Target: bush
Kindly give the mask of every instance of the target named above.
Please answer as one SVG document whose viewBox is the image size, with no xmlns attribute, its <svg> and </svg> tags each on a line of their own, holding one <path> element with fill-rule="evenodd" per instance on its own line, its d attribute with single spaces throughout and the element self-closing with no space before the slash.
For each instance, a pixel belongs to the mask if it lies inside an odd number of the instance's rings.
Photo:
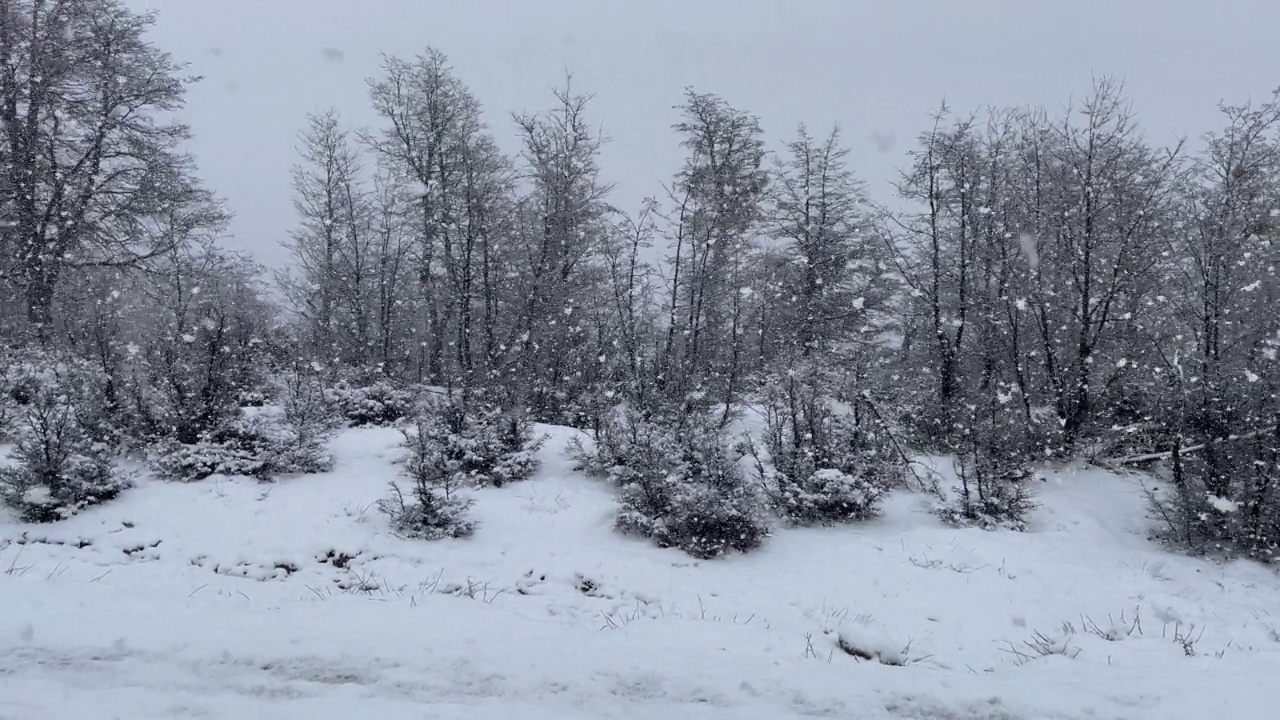
<svg viewBox="0 0 1280 720">
<path fill-rule="evenodd" d="M 357 386 L 344 381 L 329 389 L 325 393 L 328 401 L 351 426 L 383 426 L 392 425 L 413 414 L 416 399 L 414 393 L 393 387 L 389 382 L 384 380 L 363 386 Z"/>
<path fill-rule="evenodd" d="M 297 435 L 296 446 L 302 448 L 310 447 L 318 449 L 340 423 L 326 397 L 323 386 L 318 378 L 303 371 L 296 370 L 285 376 L 279 395 L 282 405 L 284 421 Z"/>
<path fill-rule="evenodd" d="M 746 552 L 760 547 L 768 534 L 768 528 L 761 514 L 759 500 L 744 486 L 733 488 L 718 488 L 680 476 L 666 477 L 669 488 L 667 506 L 661 514 L 651 514 L 645 510 L 646 500 L 635 496 L 636 484 L 624 489 L 615 525 L 621 532 L 652 538 L 659 547 L 676 547 L 698 559 L 713 559 L 733 551 Z"/>
<path fill-rule="evenodd" d="M 324 435 L 311 427 L 298 426 L 266 414 L 245 415 L 189 445 L 172 440 L 160 444 L 153 454 L 153 462 L 163 476 L 180 481 L 198 481 L 214 475 L 247 476 L 266 481 L 283 474 L 304 474 L 324 472 L 332 468 L 332 459 L 323 446 Z"/>
<path fill-rule="evenodd" d="M 121 437 L 117 413 L 109 404 L 109 380 L 101 370 L 83 360 L 37 351 L 24 351 L 13 353 L 0 353 L 0 439 L 20 437 L 28 420 L 27 410 L 37 404 L 55 400 L 69 409 L 79 430 L 96 442 L 114 446 Z"/>
<path fill-rule="evenodd" d="M 1026 530 L 1027 515 L 1036 507 L 1030 485 L 1035 475 L 1023 459 L 1012 453 L 997 453 L 979 450 L 969 452 L 954 461 L 955 471 L 960 484 L 952 498 L 944 500 L 935 513 L 949 524 L 960 526 L 977 526 L 986 529 L 1004 528 L 1020 531 Z"/>
<path fill-rule="evenodd" d="M 759 497 L 744 482 L 736 464 L 729 456 L 721 429 L 697 416 L 686 416 L 682 422 L 655 422 L 625 409 L 599 423 L 594 452 L 577 449 L 582 468 L 606 476 L 620 489 L 616 528 L 622 532 L 650 538 L 661 547 L 676 547 L 695 557 L 706 559 L 718 557 L 732 551 L 745 552 L 761 546 L 768 532 Z"/>
<path fill-rule="evenodd" d="M 91 428 L 86 423 L 72 391 L 80 388 L 69 384 L 76 379 L 51 369 L 29 376 L 16 400 L 11 422 L 17 440 L 14 455 L 17 466 L 0 469 L 0 501 L 17 511 L 21 519 L 28 522 L 51 522 L 69 517 L 91 506 L 113 499 L 129 486 L 129 482 L 115 476 L 109 457 L 109 446 L 95 438 Z"/>
<path fill-rule="evenodd" d="M 379 509 L 389 517 L 394 528 L 406 536 L 429 540 L 464 537 L 473 533 L 476 525 L 465 516 L 473 501 L 459 496 L 458 492 L 468 479 L 459 470 L 457 460 L 449 460 L 448 427 L 441 415 L 424 413 L 416 418 L 414 430 L 404 430 L 403 447 L 410 452 L 404 463 L 404 474 L 410 482 L 408 497 L 399 484 L 391 482 L 392 496 L 379 502 Z"/>
<path fill-rule="evenodd" d="M 1147 492 L 1152 516 L 1160 522 L 1156 536 L 1170 545 L 1195 552 L 1228 556 L 1241 555 L 1265 562 L 1275 562 L 1280 555 L 1280 420 L 1274 429 L 1240 436 L 1218 445 L 1205 444 L 1196 451 L 1188 452 L 1179 446 L 1171 456 L 1166 468 L 1169 490 L 1165 493 Z M 1206 451 L 1214 451 L 1211 457 L 1205 457 Z"/>
<path fill-rule="evenodd" d="M 795 525 L 827 524 L 865 520 L 878 515 L 878 504 L 884 492 L 901 473 L 901 468 L 883 430 L 871 424 L 869 409 L 857 405 L 837 408 L 833 400 L 820 391 L 817 383 L 803 381 L 792 375 L 785 378 L 774 378 L 766 385 L 764 406 L 765 430 L 763 438 L 768 457 L 763 459 L 749 440 L 747 448 L 755 458 L 756 473 L 774 509 L 782 518 Z"/>
<path fill-rule="evenodd" d="M 466 536 L 474 532 L 474 524 L 463 518 L 471 503 L 458 496 L 460 488 L 482 485 L 500 486 L 529 477 L 538 467 L 537 452 L 544 439 L 534 437 L 529 423 L 519 415 L 491 406 L 469 408 L 455 399 L 441 399 L 425 404 L 415 418 L 414 429 L 405 431 L 404 446 L 410 451 L 404 468 L 411 485 L 408 494 L 393 482 L 393 495 L 379 504 L 397 529 L 408 536 L 429 539 Z"/>
<path fill-rule="evenodd" d="M 505 484 L 528 479 L 538 469 L 537 453 L 546 437 L 535 437 L 530 424 L 517 414 L 504 412 L 494 406 L 478 412 L 461 425 L 461 431 L 450 435 L 451 442 L 455 443 L 452 456 L 459 458 L 469 477 L 477 483 L 501 487 Z"/>
<path fill-rule="evenodd" d="M 444 467 L 458 484 L 490 485 L 500 487 L 508 483 L 526 479 L 538 468 L 537 452 L 544 438 L 535 438 L 529 423 L 517 414 L 504 412 L 495 406 L 484 406 L 471 409 L 454 400 L 437 400 L 426 405 L 417 420 L 419 435 L 423 432 L 437 448 Z"/>
<path fill-rule="evenodd" d="M 987 529 L 1001 528 L 1025 530 L 1027 517 L 1036 506 L 1032 490 L 1033 460 L 1045 451 L 1038 438 L 1030 433 L 1022 416 L 1009 408 L 997 393 L 991 393 L 968 405 L 968 413 L 956 427 L 957 432 L 951 448 L 955 456 L 953 463 L 959 484 L 950 498 L 940 491 L 943 501 L 935 511 L 945 521 L 954 525 L 974 525 Z"/>
<path fill-rule="evenodd" d="M 266 403 L 267 399 L 265 394 L 262 391 L 249 390 L 238 393 L 238 405 L 242 408 L 254 408 L 263 407 Z"/>
</svg>

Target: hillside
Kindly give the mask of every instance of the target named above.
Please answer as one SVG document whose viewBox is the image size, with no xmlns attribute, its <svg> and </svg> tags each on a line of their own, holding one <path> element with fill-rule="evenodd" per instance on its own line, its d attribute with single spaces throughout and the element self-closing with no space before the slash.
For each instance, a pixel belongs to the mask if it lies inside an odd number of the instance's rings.
<svg viewBox="0 0 1280 720">
<path fill-rule="evenodd" d="M 120 499 L 58 524 L 35 526 L 0 517 L 0 713 L 4 720 L 143 718 L 548 718 L 1044 718 L 1259 719 L 1273 716 L 1280 665 L 1280 578 L 1247 561 L 1223 564 L 1171 555 L 1148 540 L 1139 480 L 1081 467 L 1056 471 L 1038 488 L 1041 502 L 1027 533 L 948 528 L 928 512 L 927 498 L 903 492 L 889 497 L 883 518 L 853 527 L 778 531 L 758 553 L 703 563 L 612 532 L 612 489 L 575 471 L 563 448 L 573 431 L 543 426 L 542 468 L 530 482 L 476 492 L 479 531 L 470 539 L 429 543 L 393 537 L 374 505 L 396 473 L 399 433 L 390 429 L 347 429 L 333 440 L 334 471 L 267 484 L 233 477 L 182 485 L 143 479 Z M 838 640 L 878 659 L 858 659 L 838 648 Z"/>
</svg>

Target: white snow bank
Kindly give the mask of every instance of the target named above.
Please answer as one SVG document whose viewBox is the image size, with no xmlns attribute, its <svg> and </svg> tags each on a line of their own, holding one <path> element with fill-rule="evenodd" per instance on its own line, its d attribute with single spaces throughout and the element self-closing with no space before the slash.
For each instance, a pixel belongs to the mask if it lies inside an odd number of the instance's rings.
<svg viewBox="0 0 1280 720">
<path fill-rule="evenodd" d="M 1249 563 L 1216 564 L 1168 554 L 1145 539 L 1144 498 L 1133 480 L 1086 469 L 1060 470 L 1039 487 L 1041 505 L 1027 533 L 948 529 L 930 514 L 928 498 L 902 493 L 889 497 L 884 518 L 861 526 L 778 531 L 758 553 L 705 563 L 612 533 L 612 490 L 575 472 L 562 450 L 572 431 L 540 427 L 553 436 L 542 448 L 543 468 L 532 481 L 476 492 L 476 537 L 428 544 L 396 538 L 373 507 L 396 472 L 398 432 L 384 429 L 350 430 L 334 439 L 335 471 L 273 484 L 226 478 L 188 485 L 144 482 L 118 500 L 54 526 L 31 526 L 0 518 L 0 718 L 7 720 L 127 718 L 527 718 L 1120 718 L 1271 718 L 1279 695 L 1272 681 L 1280 671 L 1280 584 L 1271 570 Z M 874 662 L 842 652 L 840 645 L 864 649 Z"/>
</svg>

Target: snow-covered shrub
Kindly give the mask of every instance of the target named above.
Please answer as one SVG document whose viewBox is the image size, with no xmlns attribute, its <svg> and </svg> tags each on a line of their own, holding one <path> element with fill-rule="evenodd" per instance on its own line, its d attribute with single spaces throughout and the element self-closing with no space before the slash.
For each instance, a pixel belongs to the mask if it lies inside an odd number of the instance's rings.
<svg viewBox="0 0 1280 720">
<path fill-rule="evenodd" d="M 769 532 L 760 498 L 743 480 L 741 473 L 728 451 L 723 433 L 715 424 L 690 414 L 680 422 L 648 420 L 634 411 L 620 410 L 598 424 L 594 452 L 578 451 L 582 468 L 608 477 L 619 489 L 619 508 L 615 525 L 620 532 L 651 538 L 661 547 L 676 547 L 698 558 L 715 558 L 734 550 L 745 552 L 760 546 Z"/>
<path fill-rule="evenodd" d="M 382 426 L 391 425 L 413 414 L 416 401 L 415 394 L 395 387 L 385 380 L 380 380 L 367 385 L 357 385 L 344 380 L 326 391 L 327 399 L 347 421 L 352 426 Z"/>
<path fill-rule="evenodd" d="M 1035 450 L 1027 446 L 1017 424 L 1017 417 L 993 401 L 984 406 L 973 406 L 958 445 L 953 463 L 958 484 L 951 497 L 945 497 L 935 512 L 944 520 L 955 525 L 974 525 L 988 529 L 1001 527 L 1020 531 L 1025 529 L 1027 516 L 1035 507 L 1032 486 L 1036 475 L 1031 465 Z"/>
<path fill-rule="evenodd" d="M 653 514 L 645 508 L 651 498 L 646 496 L 650 489 L 634 484 L 623 489 L 616 524 L 621 532 L 652 538 L 659 547 L 677 547 L 695 558 L 706 559 L 720 557 L 732 551 L 747 552 L 760 546 L 768 534 L 759 499 L 743 484 L 727 488 L 714 486 L 698 478 L 677 473 L 661 480 L 666 486 L 667 504 L 661 514 Z"/>
<path fill-rule="evenodd" d="M 1035 475 L 1024 459 L 1011 452 L 998 453 L 988 449 L 980 449 L 962 455 L 953 462 L 959 484 L 952 496 L 945 499 L 936 510 L 937 515 L 950 524 L 960 526 L 975 525 L 985 529 L 1006 528 L 1020 531 L 1025 530 L 1027 516 L 1035 507 L 1031 485 Z"/>
<path fill-rule="evenodd" d="M 1178 448 L 1171 455 L 1164 470 L 1169 485 L 1166 492 L 1148 491 L 1151 516 L 1158 521 L 1156 535 L 1168 544 L 1195 552 L 1246 556 L 1266 562 L 1275 562 L 1280 553 L 1280 424 L 1274 430 L 1236 438 L 1220 447 Z M 1211 461 L 1203 456 L 1206 450 L 1217 452 Z M 1226 474 L 1221 478 L 1214 478 L 1214 468 Z"/>
<path fill-rule="evenodd" d="M 340 423 L 332 407 L 327 400 L 323 384 L 314 374 L 298 369 L 285 375 L 278 393 L 282 407 L 284 420 L 298 434 L 298 446 L 312 446 L 321 444 Z"/>
<path fill-rule="evenodd" d="M 295 425 L 278 417 L 265 414 L 245 415 L 211 432 L 194 443 L 182 443 L 172 439 L 158 445 L 152 455 L 153 463 L 165 477 L 183 481 L 196 481 L 215 475 L 237 475 L 269 480 L 279 475 L 325 472 L 332 467 L 332 458 L 324 448 L 324 433 L 313 427 Z"/>
<path fill-rule="evenodd" d="M 537 453 L 546 437 L 535 437 L 530 423 L 519 414 L 503 411 L 493 405 L 476 411 L 460 426 L 461 432 L 451 433 L 450 440 L 455 443 L 452 454 L 459 459 L 468 476 L 478 483 L 500 487 L 508 483 L 527 479 L 538 469 Z"/>
<path fill-rule="evenodd" d="M 265 393 L 255 390 L 247 390 L 239 393 L 238 400 L 239 406 L 243 408 L 248 407 L 261 407 L 265 405 L 267 399 Z"/>
<path fill-rule="evenodd" d="M 152 442 L 174 441 L 194 445 L 235 421 L 241 413 L 241 393 L 260 391 L 265 387 L 264 370 L 269 355 L 266 340 L 274 313 L 264 298 L 258 279 L 259 269 L 243 257 L 201 244 L 156 260 L 147 312 L 135 319 L 138 332 L 136 352 L 131 351 L 129 364 L 135 368 L 139 389 L 136 405 Z"/>
<path fill-rule="evenodd" d="M 412 484 L 408 494 L 396 484 L 392 497 L 382 502 L 381 507 L 400 531 L 411 536 L 427 538 L 454 537 L 470 534 L 474 526 L 461 518 L 470 504 L 457 495 L 459 488 L 487 485 L 499 486 L 528 478 L 538 467 L 537 452 L 544 439 L 534 437 L 529 423 L 522 416 L 491 406 L 470 407 L 455 399 L 440 398 L 425 403 L 416 415 L 413 428 L 405 431 L 405 446 L 409 451 L 405 473 Z"/>
<path fill-rule="evenodd" d="M 88 507 L 113 499 L 130 485 L 115 474 L 110 459 L 110 447 L 95 436 L 94 428 L 89 426 L 79 405 L 81 387 L 72 386 L 77 377 L 58 373 L 56 368 L 45 367 L 43 371 L 27 378 L 14 400 L 16 405 L 11 421 L 16 442 L 13 457 L 17 462 L 15 467 L 0 468 L 0 501 L 17 511 L 21 519 L 30 522 L 51 522 L 71 516 Z"/>
<path fill-rule="evenodd" d="M 873 423 L 868 410 L 857 405 L 840 407 L 813 382 L 805 382 L 794 374 L 784 378 L 772 378 L 765 388 L 764 399 L 765 425 L 763 439 L 768 458 L 762 458 L 750 441 L 747 448 L 755 456 L 756 474 L 777 513 L 789 522 L 800 525 L 864 520 L 876 516 L 882 494 L 901 474 L 900 464 L 884 436 L 884 430 Z"/>
<path fill-rule="evenodd" d="M 406 536 L 430 540 L 468 536 L 474 532 L 475 524 L 465 516 L 473 501 L 458 494 L 468 480 L 458 469 L 457 462 L 449 459 L 446 438 L 449 432 L 446 421 L 438 414 L 422 413 L 415 420 L 414 429 L 405 429 L 403 447 L 408 450 L 403 473 L 410 484 L 407 491 L 397 482 L 391 482 L 392 495 L 378 502 L 380 510 L 389 517 L 394 528 Z"/>
<path fill-rule="evenodd" d="M 100 369 L 82 359 L 35 350 L 0 353 L 0 439 L 18 436 L 27 419 L 25 410 L 38 402 L 58 397 L 72 409 L 77 426 L 94 441 L 113 446 L 119 438 L 122 424 L 107 401 L 109 379 Z"/>
<path fill-rule="evenodd" d="M 468 407 L 455 400 L 439 399 L 427 404 L 420 419 L 426 419 L 425 427 L 430 437 L 440 448 L 440 455 L 457 482 L 466 484 L 502 486 L 507 483 L 526 479 L 538 468 L 537 452 L 544 438 L 534 437 L 530 424 L 520 415 L 503 411 L 495 406 Z"/>
</svg>

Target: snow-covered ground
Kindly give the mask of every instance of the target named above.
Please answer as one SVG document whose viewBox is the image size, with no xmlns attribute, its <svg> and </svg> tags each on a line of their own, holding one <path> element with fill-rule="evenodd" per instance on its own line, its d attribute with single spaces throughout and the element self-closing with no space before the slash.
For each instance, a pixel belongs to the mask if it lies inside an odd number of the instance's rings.
<svg viewBox="0 0 1280 720">
<path fill-rule="evenodd" d="M 925 497 L 902 493 L 889 497 L 883 519 L 853 527 L 778 531 L 757 553 L 705 563 L 613 533 L 611 488 L 574 472 L 563 450 L 570 431 L 541 427 L 553 437 L 543 446 L 544 467 L 532 481 L 477 493 L 478 534 L 466 540 L 429 543 L 395 538 L 374 506 L 396 471 L 398 433 L 388 429 L 348 430 L 334 440 L 335 471 L 268 484 L 237 478 L 182 485 L 143 480 L 119 500 L 57 525 L 28 526 L 0 517 L 0 718 L 7 720 L 142 718 L 379 718 L 670 718 L 1039 718 L 1264 719 L 1280 714 L 1280 581 L 1272 570 L 1245 561 L 1223 565 L 1168 554 L 1146 539 L 1145 506 L 1137 480 L 1086 468 L 1053 473 L 1040 488 L 1041 506 L 1028 533 L 949 529 L 929 513 Z M 838 649 L 838 638 L 880 660 L 860 660 Z"/>
</svg>

